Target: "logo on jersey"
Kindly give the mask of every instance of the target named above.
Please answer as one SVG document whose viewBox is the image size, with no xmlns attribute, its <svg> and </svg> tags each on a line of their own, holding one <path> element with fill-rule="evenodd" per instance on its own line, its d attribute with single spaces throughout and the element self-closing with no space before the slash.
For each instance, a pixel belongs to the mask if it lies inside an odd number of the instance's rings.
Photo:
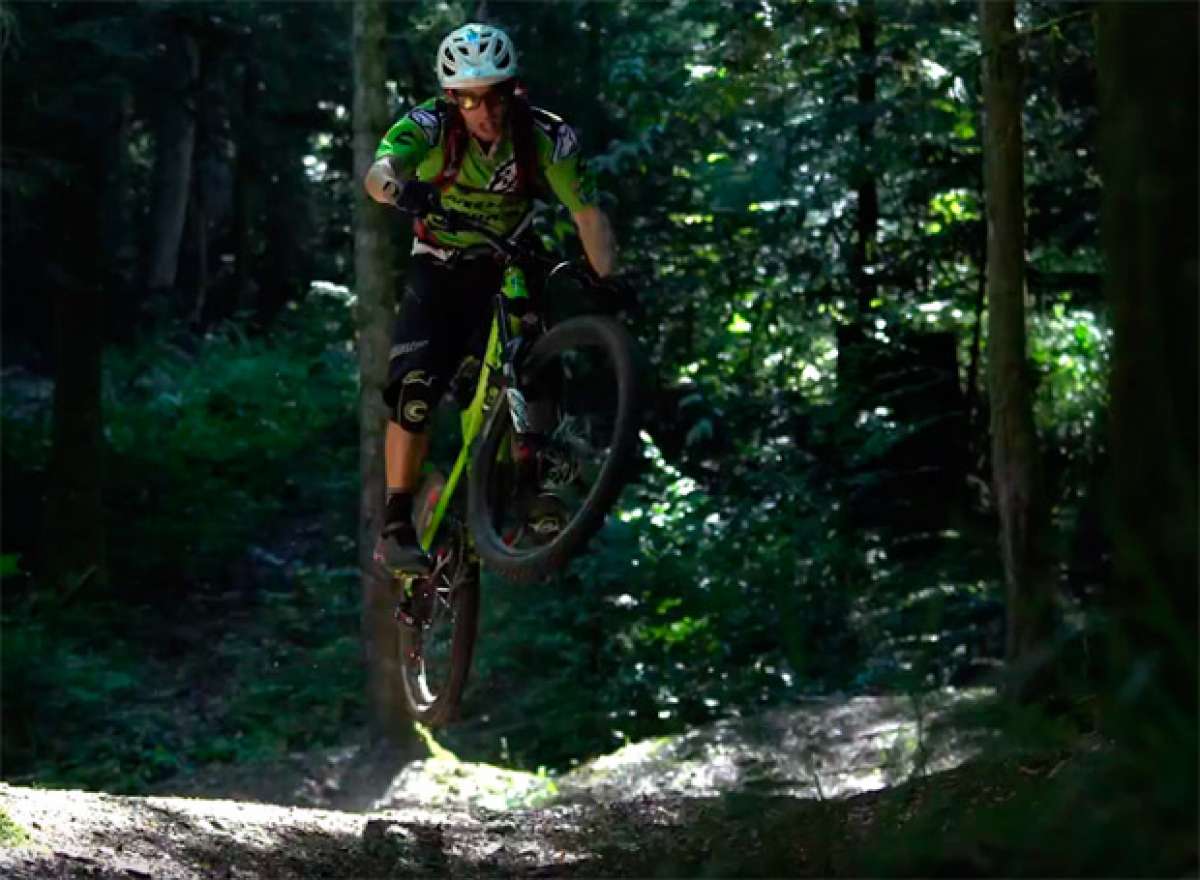
<svg viewBox="0 0 1200 880">
<path fill-rule="evenodd" d="M 428 109 L 419 107 L 411 110 L 407 116 L 419 126 L 425 135 L 427 142 L 432 146 L 436 146 L 440 135 L 440 118 L 437 113 Z"/>
<path fill-rule="evenodd" d="M 570 156 L 578 151 L 579 145 L 577 136 L 573 128 L 556 115 L 540 108 L 534 108 L 534 120 L 535 124 L 553 144 L 553 148 L 550 160 L 552 164 Z"/>
<path fill-rule="evenodd" d="M 572 127 L 566 124 L 559 124 L 554 134 L 555 144 L 551 162 L 557 162 L 574 154 L 578 149 L 578 139 Z"/>
<path fill-rule="evenodd" d="M 518 174 L 515 157 L 506 161 L 496 168 L 486 189 L 490 192 L 510 193 L 516 191 Z"/>
</svg>

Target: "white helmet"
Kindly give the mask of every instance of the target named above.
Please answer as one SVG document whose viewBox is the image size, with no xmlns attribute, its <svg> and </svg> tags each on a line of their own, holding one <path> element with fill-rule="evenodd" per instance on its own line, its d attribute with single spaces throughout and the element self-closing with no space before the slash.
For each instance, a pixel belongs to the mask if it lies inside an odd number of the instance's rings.
<svg viewBox="0 0 1200 880">
<path fill-rule="evenodd" d="M 448 35 L 442 42 L 438 50 L 437 69 L 439 83 L 443 88 L 452 89 L 490 85 L 514 77 L 517 72 L 517 55 L 510 39 L 501 29 L 485 24 L 471 23 L 459 28 Z"/>
</svg>

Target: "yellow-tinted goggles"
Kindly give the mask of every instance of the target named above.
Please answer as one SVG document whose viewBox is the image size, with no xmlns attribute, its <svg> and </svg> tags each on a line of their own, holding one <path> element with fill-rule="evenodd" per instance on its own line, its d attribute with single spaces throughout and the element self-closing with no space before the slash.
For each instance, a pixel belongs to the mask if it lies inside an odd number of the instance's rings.
<svg viewBox="0 0 1200 880">
<path fill-rule="evenodd" d="M 454 93 L 454 101 L 463 111 L 472 111 L 485 104 L 491 109 L 497 109 L 504 106 L 511 96 L 511 89 L 492 89 L 482 94 Z"/>
</svg>

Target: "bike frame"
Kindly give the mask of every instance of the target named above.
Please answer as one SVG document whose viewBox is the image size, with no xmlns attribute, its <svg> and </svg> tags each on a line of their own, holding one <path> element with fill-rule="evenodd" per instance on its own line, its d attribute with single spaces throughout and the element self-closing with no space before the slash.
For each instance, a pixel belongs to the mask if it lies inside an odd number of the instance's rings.
<svg viewBox="0 0 1200 880">
<path fill-rule="evenodd" d="M 496 297 L 492 321 L 476 388 L 472 401 L 461 413 L 462 446 L 441 493 L 429 523 L 420 537 L 422 547 L 426 552 L 430 550 L 461 478 L 470 462 L 472 444 L 485 425 L 489 412 L 493 412 L 502 386 L 502 381 L 492 379 L 495 374 L 507 381 L 510 395 L 514 391 L 510 352 L 510 343 L 518 330 L 517 319 L 510 314 L 509 303 L 528 299 L 528 291 L 523 271 L 518 266 L 509 264 L 505 269 L 501 290 Z M 414 580 L 415 576 L 406 576 L 406 585 Z"/>
<path fill-rule="evenodd" d="M 524 272 L 515 262 L 522 257 L 544 262 L 551 267 L 548 279 L 561 271 L 570 271 L 570 263 L 557 263 L 520 245 L 516 239 L 525 230 L 532 215 L 532 211 L 506 240 L 466 216 L 444 211 L 441 215 L 458 227 L 478 232 L 504 260 L 504 272 L 501 287 L 496 295 L 491 325 L 474 397 L 460 417 L 463 442 L 428 524 L 420 536 L 421 548 L 427 552 L 431 549 L 462 476 L 470 464 L 472 445 L 487 423 L 500 410 L 495 405 L 502 389 L 505 393 L 515 432 L 522 434 L 528 429 L 525 400 L 519 388 L 513 362 L 515 349 L 512 344 L 519 331 L 519 320 L 510 313 L 510 303 L 528 299 L 528 289 Z M 420 575 L 403 575 L 403 590 L 408 593 Z"/>
</svg>

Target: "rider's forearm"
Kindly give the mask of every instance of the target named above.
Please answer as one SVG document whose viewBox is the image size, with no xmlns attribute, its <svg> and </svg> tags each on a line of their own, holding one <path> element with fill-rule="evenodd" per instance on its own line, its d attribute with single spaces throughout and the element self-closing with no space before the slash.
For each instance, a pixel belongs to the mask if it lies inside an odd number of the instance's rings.
<svg viewBox="0 0 1200 880">
<path fill-rule="evenodd" d="M 386 204 L 394 203 L 400 179 L 395 167 L 389 158 L 385 157 L 378 160 L 370 168 L 364 180 L 364 186 L 367 192 L 375 201 Z"/>
<path fill-rule="evenodd" d="M 585 252 L 592 267 L 600 277 L 607 277 L 616 270 L 616 244 L 611 225 L 607 217 L 601 209 L 593 206 L 584 209 L 572 215 L 578 230 Z"/>
</svg>

